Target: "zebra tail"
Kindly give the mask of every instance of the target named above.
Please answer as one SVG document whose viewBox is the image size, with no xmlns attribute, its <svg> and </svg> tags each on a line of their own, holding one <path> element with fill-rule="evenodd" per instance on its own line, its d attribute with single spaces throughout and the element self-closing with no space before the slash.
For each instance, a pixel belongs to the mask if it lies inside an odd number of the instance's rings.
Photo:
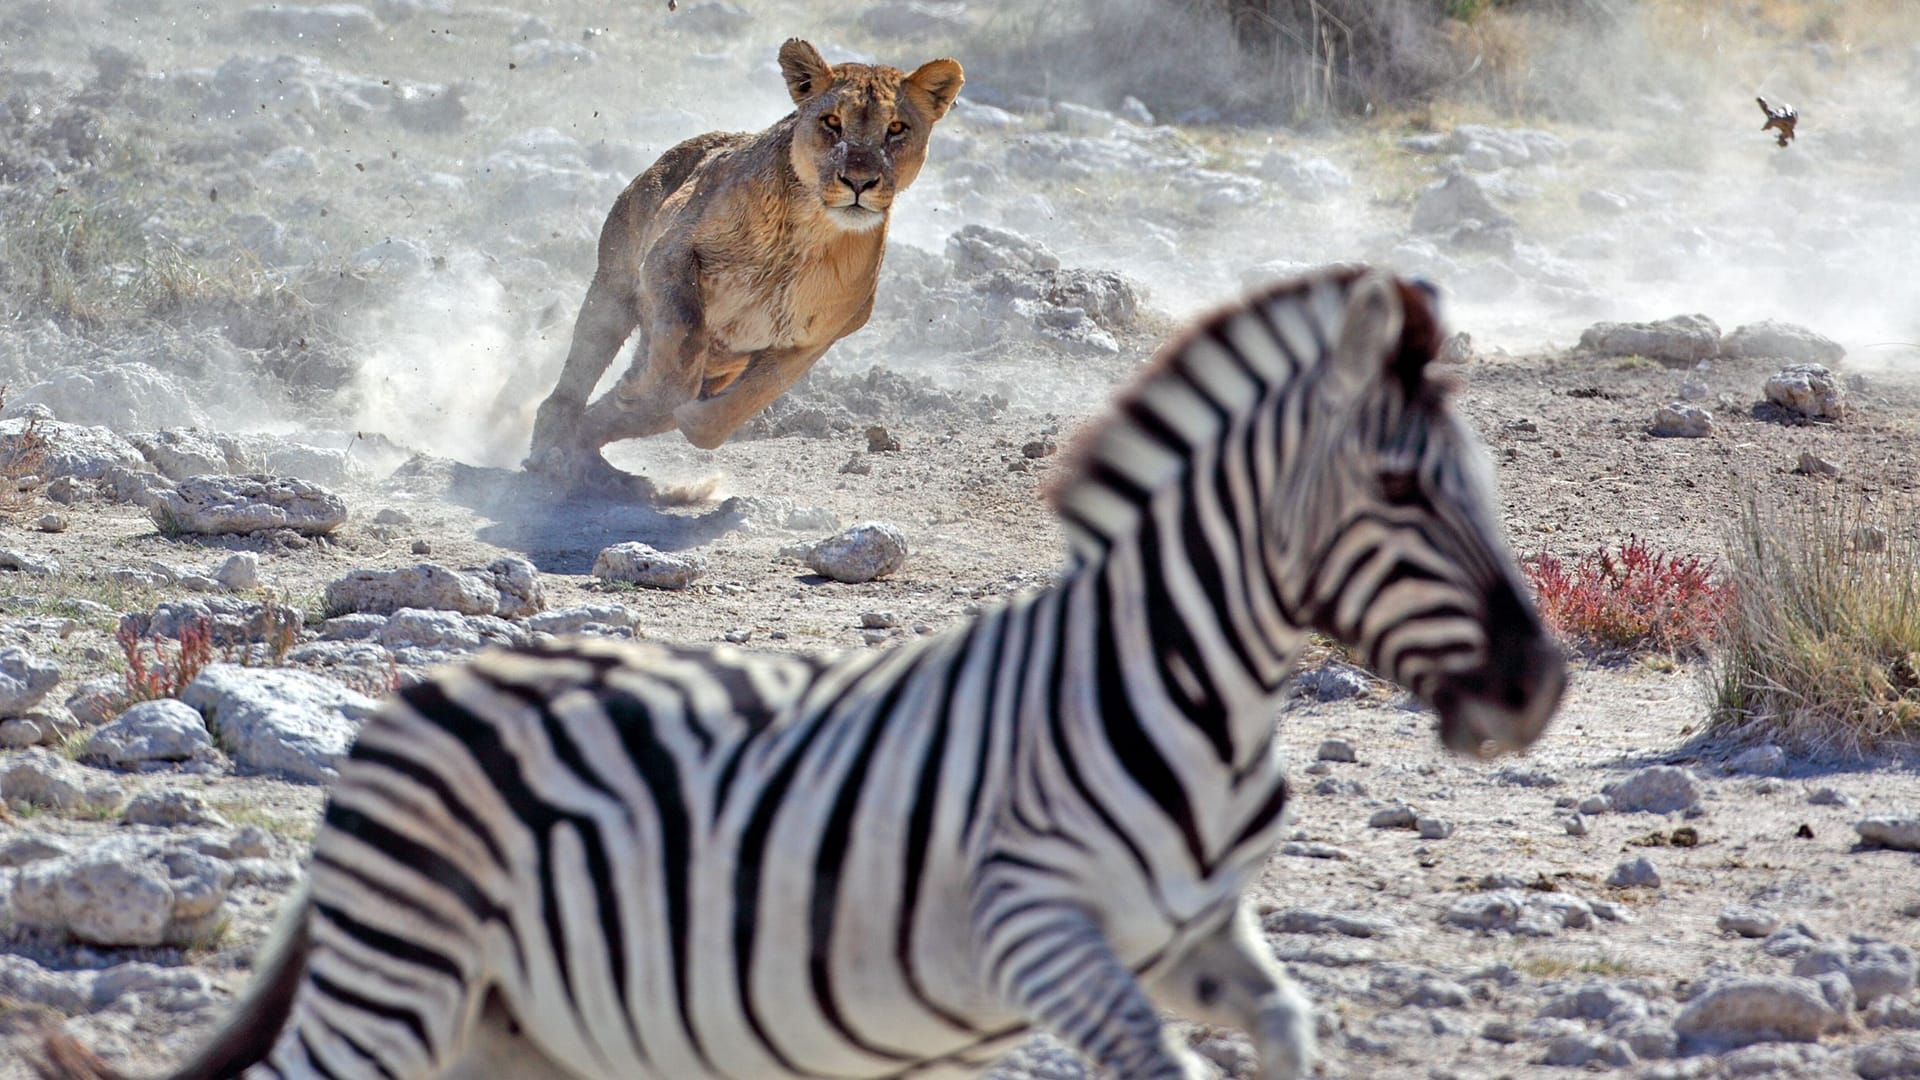
<svg viewBox="0 0 1920 1080">
<path fill-rule="evenodd" d="M 308 921 L 309 901 L 304 889 L 289 901 L 263 953 L 264 963 L 237 1009 L 209 1044 L 166 1080 L 234 1080 L 268 1055 L 290 1015 L 294 998 L 304 973 L 309 943 Z M 42 1080 L 131 1080 L 126 1075 L 109 1067 L 95 1052 L 70 1035 L 60 1032 L 50 1035 L 43 1047 L 45 1060 L 33 1063 Z"/>
</svg>

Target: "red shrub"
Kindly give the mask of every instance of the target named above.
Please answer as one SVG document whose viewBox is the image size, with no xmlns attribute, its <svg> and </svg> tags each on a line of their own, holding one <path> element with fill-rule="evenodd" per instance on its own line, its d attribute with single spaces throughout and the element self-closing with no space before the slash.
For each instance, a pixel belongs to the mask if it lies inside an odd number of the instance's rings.
<svg viewBox="0 0 1920 1080">
<path fill-rule="evenodd" d="M 180 627 L 178 648 L 169 659 L 158 634 L 151 642 L 152 660 L 147 659 L 145 645 L 129 625 L 123 625 L 114 635 L 127 660 L 125 704 L 177 696 L 213 658 L 212 631 L 203 618 Z"/>
<path fill-rule="evenodd" d="M 1702 559 L 1660 553 L 1642 539 L 1633 536 L 1616 554 L 1604 550 L 1569 562 L 1544 553 L 1524 563 L 1525 574 L 1534 591 L 1543 617 L 1561 634 L 1576 641 L 1604 649 L 1648 650 L 1679 654 L 1700 652 L 1711 638 L 1719 615 L 1730 594 L 1727 586 L 1714 578 L 1712 566 Z"/>
</svg>

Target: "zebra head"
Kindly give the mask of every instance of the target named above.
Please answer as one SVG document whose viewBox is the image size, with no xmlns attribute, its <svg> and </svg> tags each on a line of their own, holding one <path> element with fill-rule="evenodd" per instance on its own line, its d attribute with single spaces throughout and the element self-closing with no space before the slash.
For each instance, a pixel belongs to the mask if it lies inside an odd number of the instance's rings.
<svg viewBox="0 0 1920 1080">
<path fill-rule="evenodd" d="M 1309 305 L 1326 336 L 1318 369 L 1305 374 L 1298 467 L 1288 470 L 1296 487 L 1270 504 L 1284 518 L 1270 522 L 1268 532 L 1292 560 L 1308 625 L 1350 648 L 1375 672 L 1410 689 L 1437 711 L 1441 742 L 1455 752 L 1482 757 L 1525 748 L 1540 735 L 1561 698 L 1566 679 L 1565 656 L 1542 623 L 1499 528 L 1491 466 L 1481 444 L 1450 404 L 1447 381 L 1428 370 L 1444 339 L 1431 290 L 1374 271 L 1324 281 Z"/>
</svg>

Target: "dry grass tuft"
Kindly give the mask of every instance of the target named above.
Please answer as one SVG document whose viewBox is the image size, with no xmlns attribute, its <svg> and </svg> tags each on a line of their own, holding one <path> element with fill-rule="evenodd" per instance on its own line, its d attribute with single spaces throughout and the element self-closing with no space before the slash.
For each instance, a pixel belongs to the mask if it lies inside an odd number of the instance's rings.
<svg viewBox="0 0 1920 1080">
<path fill-rule="evenodd" d="M 1713 712 L 1709 728 L 1717 734 L 1770 741 L 1799 750 L 1853 755 L 1920 740 L 1920 509 L 1911 505 L 1879 513 L 1835 494 L 1785 508 L 1765 504 L 1749 490 L 1730 529 L 1727 573 L 1735 588 L 1718 632 L 1718 647 L 1710 670 Z"/>
</svg>

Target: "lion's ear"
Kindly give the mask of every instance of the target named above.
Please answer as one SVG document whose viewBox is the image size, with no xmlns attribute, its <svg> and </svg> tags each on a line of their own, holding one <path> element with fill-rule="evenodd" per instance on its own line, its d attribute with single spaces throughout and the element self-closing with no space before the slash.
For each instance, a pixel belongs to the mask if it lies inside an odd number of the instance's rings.
<svg viewBox="0 0 1920 1080">
<path fill-rule="evenodd" d="M 926 62 L 905 79 L 906 84 L 925 95 L 931 105 L 934 121 L 945 115 L 957 96 L 964 82 L 963 70 L 958 62 L 948 57 Z"/>
<path fill-rule="evenodd" d="M 796 38 L 786 40 L 779 52 L 778 60 L 792 99 L 797 104 L 802 104 L 814 96 L 824 91 L 831 85 L 834 76 L 833 69 L 809 42 Z"/>
</svg>

